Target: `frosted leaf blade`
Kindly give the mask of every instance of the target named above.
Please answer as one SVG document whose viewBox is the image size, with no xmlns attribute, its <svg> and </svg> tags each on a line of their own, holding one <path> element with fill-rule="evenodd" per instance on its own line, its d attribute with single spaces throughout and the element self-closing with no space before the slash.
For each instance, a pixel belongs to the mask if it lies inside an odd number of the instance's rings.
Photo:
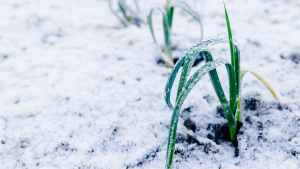
<svg viewBox="0 0 300 169">
<path fill-rule="evenodd" d="M 230 45 L 231 57 L 231 63 L 234 67 L 234 48 L 232 40 L 231 26 L 230 25 L 229 19 L 225 5 L 225 1 L 224 4 L 224 5 L 226 20 L 227 28 L 228 32 L 228 36 Z"/>
<path fill-rule="evenodd" d="M 185 56 L 184 56 L 180 58 L 175 65 L 170 75 L 166 85 L 165 88 L 165 100 L 169 108 L 173 109 L 173 107 L 171 103 L 170 98 L 172 87 L 176 78 L 176 76 L 180 68 L 184 62 L 185 60 Z"/>
<path fill-rule="evenodd" d="M 169 108 L 173 109 L 173 107 L 170 100 L 171 91 L 174 81 L 179 70 L 181 66 L 184 62 L 186 57 L 187 57 L 192 54 L 197 54 L 202 51 L 204 50 L 202 49 L 206 47 L 211 44 L 213 44 L 211 45 L 222 43 L 228 43 L 228 41 L 227 40 L 223 38 L 218 37 L 216 38 L 211 38 L 204 41 L 201 41 L 197 43 L 192 47 L 185 52 L 184 53 L 182 57 L 178 60 L 170 75 L 166 85 L 165 88 L 165 100 Z"/>
</svg>

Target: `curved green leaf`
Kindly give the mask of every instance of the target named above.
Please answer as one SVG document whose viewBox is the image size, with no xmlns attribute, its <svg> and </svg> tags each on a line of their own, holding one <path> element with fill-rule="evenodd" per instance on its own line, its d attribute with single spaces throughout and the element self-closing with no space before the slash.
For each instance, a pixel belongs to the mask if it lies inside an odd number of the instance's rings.
<svg viewBox="0 0 300 169">
<path fill-rule="evenodd" d="M 128 6 L 125 2 L 125 0 L 119 0 L 119 5 L 122 12 L 125 18 L 130 22 L 131 18 L 132 17 L 128 17 L 126 14 L 126 11 L 132 12 L 130 13 L 134 16 L 140 21 L 144 23 L 147 23 L 144 21 L 145 20 L 141 18 L 138 13 Z"/>
<path fill-rule="evenodd" d="M 176 101 L 178 101 L 178 98 L 183 89 L 184 85 L 186 85 L 187 81 L 189 75 L 193 64 L 198 53 L 199 53 L 198 50 L 196 50 L 191 52 L 190 52 L 188 57 L 185 58 L 185 60 L 183 68 L 181 74 L 178 88 L 177 93 Z"/>
<path fill-rule="evenodd" d="M 125 17 L 127 21 L 130 22 L 131 22 L 131 17 L 127 16 L 126 13 L 126 9 L 127 5 L 125 4 L 125 0 L 119 0 L 118 4 L 121 11 L 124 17 L 124 19 Z"/>
<path fill-rule="evenodd" d="M 118 15 L 112 8 L 112 2 L 111 1 L 113 0 L 108 0 L 109 2 L 109 7 L 111 11 L 122 23 L 126 28 L 129 24 L 127 20 L 124 20 L 120 17 Z"/>
<path fill-rule="evenodd" d="M 197 54 L 201 52 L 204 48 L 210 44 L 228 43 L 227 39 L 221 38 L 212 38 L 204 41 L 201 41 L 196 44 L 184 53 L 182 57 L 178 60 L 173 69 L 171 72 L 171 73 L 165 87 L 165 100 L 169 108 L 173 109 L 173 107 L 170 101 L 171 89 L 172 91 L 173 84 L 177 74 L 180 68 L 185 61 L 187 56 L 188 56 L 194 53 L 195 54 Z M 183 85 L 186 80 L 186 77 L 185 80 L 182 80 L 180 85 L 179 86 L 178 90 L 180 90 L 180 92 Z M 184 67 L 183 69 L 185 69 Z"/>
<path fill-rule="evenodd" d="M 152 8 L 152 10 L 151 8 L 147 16 L 147 20 L 150 31 L 155 44 L 157 44 L 157 42 L 154 34 L 152 20 L 152 16 L 153 12 L 155 9 L 156 8 Z"/>
<path fill-rule="evenodd" d="M 173 109 L 173 107 L 170 101 L 170 96 L 173 84 L 176 78 L 176 76 L 180 68 L 184 62 L 185 60 L 185 56 L 184 56 L 180 58 L 177 62 L 173 68 L 173 69 L 165 87 L 165 100 L 169 108 Z"/>
<path fill-rule="evenodd" d="M 163 9 L 160 8 L 154 8 L 150 10 L 147 16 L 147 20 L 152 37 L 162 57 L 165 62 L 166 66 L 173 67 L 174 65 L 172 60 L 171 59 L 170 55 L 171 51 L 171 47 L 170 36 L 170 28 L 168 24 L 168 22 L 167 15 Z M 157 9 L 161 11 L 163 16 L 164 36 L 165 34 L 165 53 L 163 53 L 158 45 L 158 44 L 155 37 L 153 28 L 152 17 L 153 11 L 156 9 Z"/>
</svg>

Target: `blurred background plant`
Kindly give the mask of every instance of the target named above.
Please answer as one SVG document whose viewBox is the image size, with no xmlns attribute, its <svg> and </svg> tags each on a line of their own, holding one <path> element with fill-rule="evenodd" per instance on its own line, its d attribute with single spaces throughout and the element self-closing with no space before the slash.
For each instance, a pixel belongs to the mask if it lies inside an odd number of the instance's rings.
<svg viewBox="0 0 300 169">
<path fill-rule="evenodd" d="M 147 23 L 140 17 L 139 12 L 139 6 L 137 2 L 137 0 L 134 0 L 134 3 L 136 7 L 136 10 L 134 10 L 129 6 L 126 4 L 125 0 L 118 0 L 118 5 L 119 9 L 121 12 L 123 16 L 124 17 L 120 17 L 118 13 L 117 12 L 113 10 L 112 5 L 112 0 L 109 0 L 109 7 L 111 11 L 121 22 L 125 27 L 129 26 L 132 23 L 134 23 L 139 26 L 140 24 L 140 22 L 145 23 Z"/>
<path fill-rule="evenodd" d="M 183 1 L 175 2 L 171 2 L 171 0 L 167 0 L 166 6 L 165 9 L 159 8 L 161 7 L 153 8 L 151 9 L 147 17 L 147 20 L 151 34 L 156 45 L 158 50 L 160 53 L 164 62 L 167 67 L 172 67 L 175 65 L 174 64 L 171 57 L 172 51 L 171 41 L 172 27 L 174 8 L 178 7 L 182 9 L 190 15 L 192 16 L 195 21 L 199 23 L 201 32 L 200 41 L 202 41 L 203 37 L 203 31 L 202 24 L 200 18 L 196 12 L 191 9 L 187 3 Z M 152 16 L 153 12 L 156 8 L 157 9 L 162 13 L 163 17 L 164 38 L 165 43 L 164 50 L 162 51 L 159 46 L 157 42 L 154 34 L 152 20 Z"/>
</svg>

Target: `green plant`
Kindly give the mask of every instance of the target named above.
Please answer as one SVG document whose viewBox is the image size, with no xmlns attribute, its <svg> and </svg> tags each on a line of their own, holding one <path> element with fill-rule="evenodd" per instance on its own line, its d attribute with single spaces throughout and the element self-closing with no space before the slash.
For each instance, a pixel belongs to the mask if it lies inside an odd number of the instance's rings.
<svg viewBox="0 0 300 169">
<path fill-rule="evenodd" d="M 203 35 L 203 31 L 201 21 L 196 12 L 195 12 L 189 7 L 187 3 L 183 2 L 179 2 L 172 4 L 171 5 L 171 0 L 167 0 L 167 2 L 165 10 L 164 10 L 160 8 L 154 8 L 150 10 L 148 15 L 147 18 L 148 23 L 152 37 L 164 61 L 166 66 L 168 67 L 172 67 L 175 65 L 174 64 L 171 58 L 172 49 L 171 42 L 171 33 L 172 23 L 173 19 L 174 7 L 178 7 L 181 8 L 189 14 L 200 24 L 201 32 L 201 36 L 200 40 L 202 40 Z M 161 51 L 160 47 L 158 45 L 156 39 L 154 35 L 152 20 L 152 16 L 153 12 L 155 9 L 159 9 L 162 13 L 163 17 L 164 36 L 165 44 L 164 51 Z"/>
<path fill-rule="evenodd" d="M 236 136 L 237 121 L 242 121 L 241 100 L 241 82 L 246 72 L 250 72 L 266 85 L 273 95 L 275 99 L 279 101 L 279 98 L 274 89 L 260 76 L 257 73 L 247 69 L 240 69 L 240 52 L 236 44 L 233 43 L 230 25 L 224 2 L 227 27 L 230 47 L 231 55 L 231 63 L 227 62 L 225 59 L 221 58 L 214 60 L 210 52 L 204 48 L 210 44 L 227 43 L 227 39 L 218 37 L 206 40 L 198 43 L 188 50 L 184 54 L 177 62 L 172 71 L 165 88 L 165 99 L 168 106 L 173 109 L 172 119 L 171 119 L 168 142 L 166 161 L 166 168 L 171 168 L 175 146 L 177 126 L 180 110 L 186 98 L 192 89 L 205 74 L 209 74 L 211 82 L 224 110 L 226 118 L 228 122 L 230 130 L 230 137 L 233 142 L 235 140 Z M 227 100 L 220 82 L 216 68 L 225 63 L 229 79 L 229 102 Z M 173 107 L 170 101 L 170 96 L 172 87 L 177 74 L 182 64 L 184 64 L 181 74 L 176 99 L 175 107 Z M 198 70 L 188 79 L 195 57 L 201 52 L 204 56 L 206 64 Z"/>
<path fill-rule="evenodd" d="M 132 21 L 134 17 L 139 21 L 146 23 L 139 15 L 138 13 L 139 11 L 139 7 L 137 1 L 138 0 L 134 0 L 134 1 L 136 8 L 137 11 L 135 11 L 131 8 L 125 3 L 125 0 L 118 0 L 118 4 L 119 8 L 123 15 L 123 18 L 118 15 L 112 8 L 112 0 L 109 0 L 109 7 L 111 11 L 122 23 L 125 27 L 129 26 L 129 25 Z M 128 14 L 129 13 L 131 14 Z"/>
</svg>

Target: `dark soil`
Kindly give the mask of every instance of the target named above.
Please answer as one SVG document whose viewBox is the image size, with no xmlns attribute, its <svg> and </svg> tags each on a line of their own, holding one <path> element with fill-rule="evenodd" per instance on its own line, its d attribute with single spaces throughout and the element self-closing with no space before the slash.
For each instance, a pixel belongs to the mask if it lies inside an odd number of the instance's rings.
<svg viewBox="0 0 300 169">
<path fill-rule="evenodd" d="M 266 115 L 264 114 L 269 114 L 270 111 L 268 110 L 275 109 L 282 110 L 289 109 L 287 105 L 285 104 L 280 103 L 276 102 L 264 102 L 260 99 L 259 95 L 256 95 L 251 98 L 243 99 L 244 110 L 248 111 L 247 110 L 253 111 L 257 112 L 254 114 L 257 116 Z"/>
<path fill-rule="evenodd" d="M 225 118 L 226 118 L 225 113 L 222 107 L 223 106 L 217 106 L 216 111 L 219 116 L 220 114 L 220 117 Z"/>
<path fill-rule="evenodd" d="M 135 17 L 133 17 L 131 21 L 132 23 L 133 24 L 139 27 L 140 27 L 141 23 L 141 21 Z"/>
<path fill-rule="evenodd" d="M 196 125 L 194 121 L 193 121 L 189 118 L 184 121 L 184 126 L 188 127 L 186 128 L 192 130 L 194 133 L 196 130 Z"/>
<path fill-rule="evenodd" d="M 291 60 L 296 63 L 298 64 L 300 61 L 300 53 L 294 53 L 290 55 Z"/>
<path fill-rule="evenodd" d="M 213 132 L 209 134 L 206 137 L 212 140 L 217 144 L 219 145 L 223 142 L 231 142 L 228 123 L 223 123 L 225 124 L 209 124 L 207 128 L 207 130 L 211 130 Z M 180 143 L 195 144 L 196 142 L 196 146 L 203 148 L 206 153 L 210 152 L 215 153 L 219 152 L 218 151 L 213 149 L 212 146 L 204 143 L 199 142 L 197 139 L 192 136 L 191 137 L 188 133 L 187 135 L 177 134 L 177 136 L 176 143 Z M 184 126 L 195 133 L 197 130 L 197 124 L 191 119 L 190 114 L 192 110 L 192 107 L 188 107 L 182 111 L 181 116 L 184 120 Z M 217 114 L 221 117 L 219 118 L 225 118 L 225 114 L 221 106 L 218 106 L 216 110 Z M 235 141 L 231 143 L 235 148 L 235 156 L 239 156 L 238 142 L 236 138 Z M 237 131 L 237 135 L 240 135 L 244 133 L 240 130 L 243 125 L 241 122 L 238 122 Z"/>
<path fill-rule="evenodd" d="M 157 62 L 158 65 L 162 65 L 163 67 L 164 63 L 163 59 L 158 59 Z"/>
<path fill-rule="evenodd" d="M 195 137 L 191 136 L 188 134 L 187 135 L 177 134 L 176 141 L 176 143 L 183 143 L 185 142 L 189 144 L 194 144 L 195 142 L 197 146 L 204 145 L 204 143 L 200 143 Z"/>
<path fill-rule="evenodd" d="M 206 130 L 212 131 L 206 136 L 211 140 L 215 142 L 215 143 L 219 145 L 225 142 L 229 142 L 235 149 L 235 156 L 238 157 L 239 155 L 238 136 L 243 135 L 243 130 L 241 130 L 243 123 L 237 121 L 237 135 L 234 142 L 230 141 L 230 136 L 228 123 L 216 124 L 209 124 Z M 248 111 L 254 112 L 253 115 L 258 116 L 265 115 L 263 114 L 268 114 L 271 109 L 276 109 L 280 110 L 289 109 L 287 105 L 282 104 L 275 102 L 265 102 L 260 99 L 259 95 L 253 95 L 255 96 L 243 98 L 243 110 Z M 181 156 L 181 159 L 189 158 L 188 154 L 189 151 L 193 151 L 195 149 L 200 149 L 205 150 L 203 151 L 207 153 L 211 152 L 214 153 L 218 153 L 218 150 L 211 145 L 206 143 L 200 142 L 192 136 L 188 134 L 185 135 L 181 134 L 177 134 L 176 143 L 182 143 L 190 145 L 191 144 L 197 144 L 189 150 L 176 150 L 176 154 Z M 184 119 L 184 125 L 187 129 L 193 131 L 195 134 L 199 129 L 197 129 L 197 125 L 193 120 L 193 118 L 189 115 L 192 111 L 193 107 L 188 107 L 182 111 L 180 116 Z M 248 116 L 243 120 L 248 124 L 257 126 L 257 130 L 262 131 L 264 126 L 262 122 L 252 120 L 254 119 L 250 116 Z M 222 107 L 218 106 L 216 109 L 216 115 L 220 118 L 226 118 Z M 267 140 L 261 131 L 257 138 L 259 142 L 266 142 Z M 299 152 L 291 152 L 292 155 L 297 156 Z M 268 124 L 272 124 L 271 120 Z"/>
<path fill-rule="evenodd" d="M 180 113 L 180 117 L 184 119 L 185 120 L 189 118 L 190 118 L 190 113 L 191 113 L 193 108 L 195 107 L 191 106 L 185 109 Z"/>
<path fill-rule="evenodd" d="M 288 55 L 288 57 L 286 57 L 282 55 L 280 56 L 284 59 L 290 59 L 297 64 L 300 62 L 300 53 L 290 53 L 292 54 Z"/>
<path fill-rule="evenodd" d="M 213 130 L 211 131 L 215 134 L 208 134 L 207 137 L 208 138 L 215 142 L 215 143 L 219 145 L 223 142 L 231 142 L 230 137 L 229 127 L 228 123 L 224 123 L 222 124 L 209 124 L 209 127 L 208 125 L 207 130 Z M 243 123 L 239 122 L 237 122 L 237 135 L 234 142 L 232 142 L 232 144 L 235 148 L 235 156 L 237 157 L 239 154 L 238 144 L 237 137 L 238 135 L 242 135 L 244 133 L 239 131 L 243 125 Z"/>
<path fill-rule="evenodd" d="M 293 156 L 298 156 L 296 155 L 300 154 L 300 152 L 298 152 L 294 150 L 292 150 L 291 153 Z"/>
</svg>

